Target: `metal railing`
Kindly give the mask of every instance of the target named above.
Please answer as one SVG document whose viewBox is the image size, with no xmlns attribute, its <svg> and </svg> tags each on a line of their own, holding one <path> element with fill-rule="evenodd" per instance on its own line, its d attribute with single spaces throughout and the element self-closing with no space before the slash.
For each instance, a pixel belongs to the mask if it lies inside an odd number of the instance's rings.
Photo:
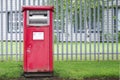
<svg viewBox="0 0 120 80">
<path fill-rule="evenodd" d="M 118 0 L 0 0 L 0 60 L 15 60 L 17 61 L 22 60 L 23 56 L 23 31 L 22 10 L 22 5 L 27 6 L 29 5 L 34 6 L 32 5 L 39 6 L 45 6 L 49 5 L 54 6 L 54 55 L 54 59 L 57 60 L 119 60 L 120 58 L 120 51 L 119 47 L 120 43 L 120 1 Z"/>
</svg>

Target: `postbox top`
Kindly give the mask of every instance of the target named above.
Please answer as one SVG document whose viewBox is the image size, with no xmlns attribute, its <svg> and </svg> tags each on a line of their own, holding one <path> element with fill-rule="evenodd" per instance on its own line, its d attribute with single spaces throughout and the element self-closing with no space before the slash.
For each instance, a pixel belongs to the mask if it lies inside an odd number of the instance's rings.
<svg viewBox="0 0 120 80">
<path fill-rule="evenodd" d="M 52 10 L 53 12 L 54 7 L 52 6 L 23 6 L 22 9 L 23 11 L 28 10 Z"/>
</svg>

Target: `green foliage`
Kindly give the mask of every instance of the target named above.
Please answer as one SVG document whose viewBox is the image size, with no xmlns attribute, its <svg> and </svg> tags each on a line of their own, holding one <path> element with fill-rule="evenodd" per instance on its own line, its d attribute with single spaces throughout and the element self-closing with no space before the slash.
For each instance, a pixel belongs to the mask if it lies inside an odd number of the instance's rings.
<svg viewBox="0 0 120 80">
<path fill-rule="evenodd" d="M 104 39 L 107 40 L 115 40 L 116 38 L 116 33 L 111 34 L 113 33 L 106 33 L 108 34 L 104 34 Z"/>
<path fill-rule="evenodd" d="M 115 32 L 113 35 L 110 33 L 106 34 L 104 34 L 104 38 L 107 40 L 112 40 L 113 37 L 115 41 L 116 40 L 116 36 L 117 34 Z M 118 38 L 118 42 L 120 42 L 120 32 L 118 32 Z"/>
</svg>

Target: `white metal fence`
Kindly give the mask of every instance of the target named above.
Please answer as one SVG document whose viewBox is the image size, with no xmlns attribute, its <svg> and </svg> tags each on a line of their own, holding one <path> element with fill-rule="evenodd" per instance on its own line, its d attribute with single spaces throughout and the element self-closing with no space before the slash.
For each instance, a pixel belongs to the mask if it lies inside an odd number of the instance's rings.
<svg viewBox="0 0 120 80">
<path fill-rule="evenodd" d="M 119 60 L 120 58 L 120 47 L 119 49 L 120 41 L 120 0 L 0 0 L 0 60 L 22 60 L 23 50 L 23 29 L 22 10 L 22 6 L 41 6 L 45 6 L 49 5 L 54 6 L 54 35 L 54 59 L 57 60 Z"/>
</svg>

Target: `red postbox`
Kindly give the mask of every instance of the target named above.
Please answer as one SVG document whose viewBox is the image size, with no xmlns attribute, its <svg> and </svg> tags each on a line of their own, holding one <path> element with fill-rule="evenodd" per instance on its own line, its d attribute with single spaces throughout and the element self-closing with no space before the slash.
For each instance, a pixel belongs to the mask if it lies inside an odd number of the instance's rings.
<svg viewBox="0 0 120 80">
<path fill-rule="evenodd" d="M 27 76 L 51 76 L 53 72 L 53 40 L 52 36 L 53 32 L 52 24 L 53 20 L 53 6 L 23 6 L 23 15 L 24 31 L 24 75 Z"/>
</svg>

